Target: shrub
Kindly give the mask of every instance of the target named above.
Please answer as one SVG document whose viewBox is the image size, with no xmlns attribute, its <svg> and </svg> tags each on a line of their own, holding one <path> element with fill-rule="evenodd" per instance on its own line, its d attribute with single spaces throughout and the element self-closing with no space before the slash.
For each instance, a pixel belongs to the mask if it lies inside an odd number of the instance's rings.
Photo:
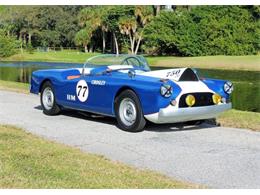
<svg viewBox="0 0 260 195">
<path fill-rule="evenodd" d="M 241 55 L 256 54 L 259 50 L 259 40 L 258 36 L 259 32 L 259 22 L 254 18 L 252 13 L 247 9 L 237 6 L 200 6 L 187 10 L 177 10 L 173 12 L 163 12 L 150 23 L 145 30 L 146 48 L 152 48 L 156 47 L 160 54 L 174 54 L 186 56 L 215 55 Z"/>
<path fill-rule="evenodd" d="M 34 53 L 34 49 L 32 45 L 33 44 L 28 44 L 26 50 L 29 52 L 27 53 L 33 54 Z"/>
<path fill-rule="evenodd" d="M 13 37 L 5 35 L 5 33 L 1 31 L 0 32 L 0 57 L 7 57 L 12 55 L 16 53 L 16 49 L 18 45 L 16 39 Z"/>
</svg>

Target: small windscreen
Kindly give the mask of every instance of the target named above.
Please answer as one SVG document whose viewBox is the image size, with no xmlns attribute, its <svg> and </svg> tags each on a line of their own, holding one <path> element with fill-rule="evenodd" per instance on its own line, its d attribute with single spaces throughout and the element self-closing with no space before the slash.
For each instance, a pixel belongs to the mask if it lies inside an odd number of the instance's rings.
<svg viewBox="0 0 260 195">
<path fill-rule="evenodd" d="M 118 55 L 112 54 L 103 54 L 105 55 L 100 55 L 90 58 L 85 62 L 84 67 L 87 67 L 91 68 L 100 66 L 119 65 L 125 66 L 126 65 L 130 65 L 146 70 L 150 70 L 148 63 L 144 57 L 139 55 L 132 55 L 122 54 Z"/>
<path fill-rule="evenodd" d="M 187 68 L 183 73 L 180 78 L 179 81 L 198 81 L 198 78 L 196 74 L 191 68 Z"/>
</svg>

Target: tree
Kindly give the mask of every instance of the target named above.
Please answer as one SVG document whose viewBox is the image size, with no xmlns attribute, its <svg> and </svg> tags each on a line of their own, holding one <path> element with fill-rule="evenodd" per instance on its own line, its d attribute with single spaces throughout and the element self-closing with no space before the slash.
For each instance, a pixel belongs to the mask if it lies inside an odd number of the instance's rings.
<svg viewBox="0 0 260 195">
<path fill-rule="evenodd" d="M 104 6 L 100 7 L 89 7 L 82 10 L 79 15 L 79 20 L 80 26 L 86 28 L 90 28 L 94 31 L 96 31 L 100 28 L 101 29 L 102 37 L 102 52 L 105 53 L 106 47 L 106 36 L 105 34 L 108 30 L 107 24 L 105 23 L 105 19 L 106 15 L 108 12 L 108 8 L 107 6 Z M 92 34 L 94 33 L 92 32 L 88 32 Z"/>
<path fill-rule="evenodd" d="M 14 20 L 12 18 L 11 12 L 9 11 L 11 11 L 10 7 L 7 7 L 1 6 L 0 17 L 0 27 L 3 31 L 9 35 L 13 34 L 14 29 L 15 31 L 15 27 Z"/>
<path fill-rule="evenodd" d="M 135 9 L 135 16 L 137 17 L 137 21 L 139 21 L 140 28 L 138 32 L 137 30 L 137 35 L 138 39 L 137 44 L 135 51 L 135 54 L 137 54 L 140 44 L 140 43 L 143 38 L 143 33 L 147 24 L 153 19 L 153 11 L 151 6 L 136 6 Z"/>
<path fill-rule="evenodd" d="M 119 28 L 121 33 L 129 36 L 131 46 L 131 50 L 132 54 L 134 53 L 135 43 L 137 27 L 137 23 L 135 17 L 134 17 L 125 16 L 120 18 L 118 24 L 119 22 Z"/>
<path fill-rule="evenodd" d="M 154 5 L 153 7 L 154 11 L 154 15 L 159 15 L 159 14 L 161 10 L 161 5 Z"/>
<path fill-rule="evenodd" d="M 111 40 L 113 40 L 115 48 L 115 53 L 118 54 L 119 54 L 119 44 L 120 34 L 119 23 L 118 23 L 120 18 L 126 16 L 133 15 L 133 6 L 111 6 L 113 7 L 108 7 L 108 13 L 103 19 L 105 24 L 106 24 L 108 31 L 110 31 L 112 36 L 111 35 Z M 113 50 L 112 46 L 111 49 L 112 50 Z"/>
<path fill-rule="evenodd" d="M 119 24 L 119 28 L 121 33 L 126 35 L 129 36 L 130 43 L 131 49 L 132 54 L 137 54 L 140 44 L 141 41 L 143 37 L 143 32 L 146 25 L 150 22 L 153 17 L 153 12 L 152 7 L 146 6 L 135 6 L 134 11 L 134 15 L 132 16 L 124 16 L 120 18 L 118 24 Z"/>
<path fill-rule="evenodd" d="M 12 55 L 16 53 L 16 48 L 18 47 L 18 43 L 15 38 L 11 36 L 6 34 L 3 30 L 0 29 L 0 57 L 7 57 Z"/>
<path fill-rule="evenodd" d="M 78 45 L 83 46 L 86 53 L 88 52 L 88 45 L 90 42 L 92 34 L 91 35 L 92 31 L 92 30 L 88 28 L 87 29 L 83 29 L 78 32 L 75 37 L 75 41 L 76 45 Z"/>
<path fill-rule="evenodd" d="M 74 39 L 75 35 L 79 28 L 77 22 L 77 16 L 80 10 L 84 6 L 5 6 L 0 13 L 0 28 L 2 28 L 9 34 L 17 36 L 21 40 L 22 46 L 47 46 L 45 47 L 54 46 L 74 46 Z"/>
<path fill-rule="evenodd" d="M 37 12 L 37 10 L 35 6 L 6 6 L 1 14 L 0 12 L 1 19 L 1 23 L 8 35 L 13 34 L 11 35 L 17 34 L 22 44 L 21 45 L 21 50 L 23 45 L 31 45 L 31 40 L 33 35 L 37 32 L 36 28 L 37 28 L 36 24 L 37 16 L 36 18 Z"/>
<path fill-rule="evenodd" d="M 198 6 L 191 9 L 192 10 L 184 9 L 178 9 L 173 12 L 162 12 L 146 27 L 145 32 L 146 48 L 153 48 L 153 51 L 159 54 L 172 54 L 184 56 L 216 55 L 241 55 L 256 54 L 259 49 L 259 40 L 258 36 L 259 32 L 259 25 L 248 10 L 238 6 Z"/>
<path fill-rule="evenodd" d="M 102 34 L 102 52 L 105 53 L 106 47 L 106 32 L 108 32 L 108 26 L 106 22 L 105 23 L 105 18 L 106 18 L 110 8 L 107 6 L 103 6 L 101 10 L 100 11 L 100 15 L 101 21 L 99 26 L 100 26 Z"/>
<path fill-rule="evenodd" d="M 240 55 L 255 54 L 259 51 L 260 43 L 259 34 L 260 25 L 259 21 L 260 13 L 260 6 L 253 5 L 243 6 L 170 6 L 174 9 L 170 11 L 165 10 L 163 6 L 122 6 L 0 6 L 0 28 L 4 33 L 5 40 L 11 37 L 19 40 L 21 51 L 26 47 L 27 49 L 35 47 L 71 47 L 78 45 L 85 47 L 85 50 L 89 52 L 95 49 L 104 53 L 111 50 L 112 53 L 129 52 L 135 54 L 142 50 L 149 53 L 164 55 L 170 54 L 184 56 L 215 55 Z"/>
</svg>

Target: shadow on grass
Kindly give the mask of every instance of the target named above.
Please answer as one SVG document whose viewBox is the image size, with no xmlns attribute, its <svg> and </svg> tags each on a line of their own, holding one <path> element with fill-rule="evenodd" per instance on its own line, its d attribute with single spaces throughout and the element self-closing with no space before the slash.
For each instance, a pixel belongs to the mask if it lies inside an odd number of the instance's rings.
<svg viewBox="0 0 260 195">
<path fill-rule="evenodd" d="M 177 123 L 165 124 L 155 124 L 151 122 L 148 121 L 144 129 L 144 131 L 157 132 L 174 132 L 187 131 L 200 130 L 204 129 L 213 128 L 217 126 L 214 122 L 214 121 L 210 120 L 212 121 L 207 121 L 200 124 Z M 116 126 L 118 128 L 117 122 L 115 118 L 106 116 L 99 115 L 91 113 L 81 111 L 69 110 L 65 109 L 67 110 L 62 110 L 61 115 L 67 116 L 90 121 Z M 42 110 L 42 108 L 40 104 L 39 106 L 33 107 L 38 110 Z"/>
</svg>

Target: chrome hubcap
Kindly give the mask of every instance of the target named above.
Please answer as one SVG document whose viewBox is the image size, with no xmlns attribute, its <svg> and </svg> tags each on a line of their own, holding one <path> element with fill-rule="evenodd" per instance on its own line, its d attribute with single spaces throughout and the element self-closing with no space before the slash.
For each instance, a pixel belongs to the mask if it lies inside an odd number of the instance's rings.
<svg viewBox="0 0 260 195">
<path fill-rule="evenodd" d="M 50 87 L 48 87 L 44 89 L 42 97 L 42 101 L 45 109 L 48 110 L 52 109 L 54 101 L 54 95 Z"/>
<path fill-rule="evenodd" d="M 122 100 L 119 107 L 119 113 L 121 121 L 126 125 L 129 126 L 133 125 L 136 120 L 136 108 L 134 102 L 130 98 L 126 98 Z"/>
</svg>

